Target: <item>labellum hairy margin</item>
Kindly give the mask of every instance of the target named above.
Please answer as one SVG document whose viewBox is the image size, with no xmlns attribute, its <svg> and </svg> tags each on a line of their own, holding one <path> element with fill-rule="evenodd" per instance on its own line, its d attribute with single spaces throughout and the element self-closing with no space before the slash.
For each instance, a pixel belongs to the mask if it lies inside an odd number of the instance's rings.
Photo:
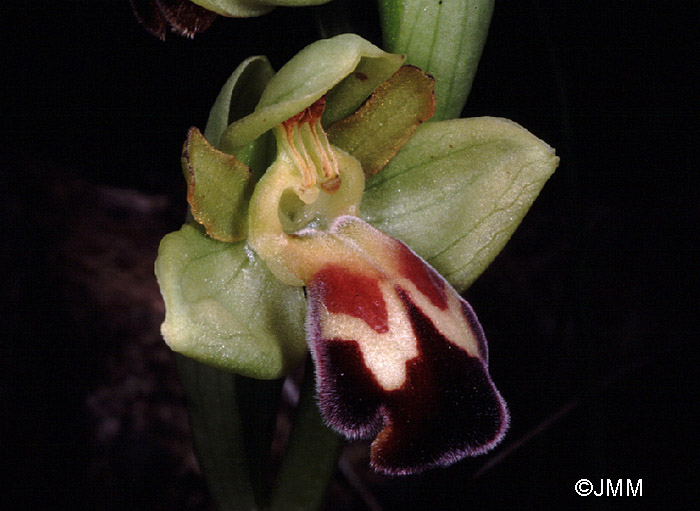
<svg viewBox="0 0 700 511">
<path fill-rule="evenodd" d="M 329 261 L 308 281 L 307 334 L 316 365 L 320 407 L 330 425 L 349 438 L 365 438 L 377 435 L 371 450 L 371 463 L 376 470 L 391 474 L 409 474 L 435 466 L 448 465 L 466 456 L 481 454 L 496 445 L 504 435 L 509 420 L 505 404 L 489 376 L 486 340 L 473 310 L 440 275 L 405 245 L 354 217 L 340 217 L 328 232 L 339 241 L 357 258 L 339 258 L 350 263 Z"/>
</svg>

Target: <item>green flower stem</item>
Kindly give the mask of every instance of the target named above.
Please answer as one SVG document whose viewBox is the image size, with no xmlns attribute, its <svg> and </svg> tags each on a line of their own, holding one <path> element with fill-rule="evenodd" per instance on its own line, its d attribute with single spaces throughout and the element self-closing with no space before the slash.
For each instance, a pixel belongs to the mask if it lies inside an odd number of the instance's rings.
<svg viewBox="0 0 700 511">
<path fill-rule="evenodd" d="M 255 509 L 256 505 L 243 443 L 243 436 L 240 417 L 236 400 L 236 376 L 200 363 L 192 359 L 176 354 L 178 373 L 187 396 L 191 427 L 197 456 L 208 483 L 209 490 L 221 511 L 248 510 Z"/>
<path fill-rule="evenodd" d="M 271 511 L 312 511 L 320 508 L 325 492 L 334 472 L 342 443 L 341 438 L 325 424 L 320 414 L 315 397 L 315 382 L 313 365 L 309 359 L 306 366 L 305 378 L 300 391 L 300 396 L 286 453 L 275 488 L 272 494 Z"/>
<path fill-rule="evenodd" d="M 238 403 L 244 440 L 244 445 L 248 463 L 251 482 L 256 501 L 261 509 L 267 508 L 270 490 L 269 485 L 270 461 L 271 446 L 276 427 L 279 404 L 284 379 L 270 380 L 259 380 L 237 376 L 236 380 L 237 390 L 236 395 Z"/>
<path fill-rule="evenodd" d="M 282 380 L 255 380 L 219 370 L 176 353 L 176 359 L 179 376 L 187 397 L 191 424 L 197 456 L 207 480 L 209 490 L 221 511 L 232 511 L 264 509 L 267 503 L 266 475 L 269 468 L 269 455 L 281 390 Z"/>
</svg>

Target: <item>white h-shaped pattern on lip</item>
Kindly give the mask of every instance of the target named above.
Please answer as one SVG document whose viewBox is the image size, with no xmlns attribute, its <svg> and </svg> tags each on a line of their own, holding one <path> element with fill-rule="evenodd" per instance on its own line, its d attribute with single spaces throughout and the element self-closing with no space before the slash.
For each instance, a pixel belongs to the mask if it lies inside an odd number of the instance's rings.
<svg viewBox="0 0 700 511">
<path fill-rule="evenodd" d="M 388 320 L 388 331 L 383 333 L 377 332 L 362 318 L 342 313 L 331 313 L 322 307 L 320 319 L 322 327 L 321 331 L 323 339 L 356 341 L 361 351 L 365 363 L 381 387 L 388 391 L 400 388 L 404 383 L 406 376 L 406 362 L 418 355 L 416 334 L 406 316 L 405 306 L 396 292 L 392 283 L 384 279 L 379 285 L 386 308 Z"/>
<path fill-rule="evenodd" d="M 461 299 L 446 283 L 444 287 L 448 307 L 444 310 L 434 305 L 416 286 L 409 278 L 399 278 L 394 281 L 384 279 L 378 283 L 386 309 L 388 320 L 388 331 L 383 333 L 377 332 L 362 318 L 343 313 L 330 313 L 325 308 L 321 309 L 320 319 L 322 337 L 329 340 L 344 340 L 357 342 L 363 357 L 364 362 L 382 388 L 387 391 L 398 390 L 406 381 L 406 363 L 419 355 L 417 346 L 418 342 L 405 304 L 396 291 L 397 287 L 401 288 L 413 303 L 430 320 L 441 335 L 454 345 L 464 350 L 472 357 L 479 357 L 478 344 L 462 308 Z"/>
</svg>

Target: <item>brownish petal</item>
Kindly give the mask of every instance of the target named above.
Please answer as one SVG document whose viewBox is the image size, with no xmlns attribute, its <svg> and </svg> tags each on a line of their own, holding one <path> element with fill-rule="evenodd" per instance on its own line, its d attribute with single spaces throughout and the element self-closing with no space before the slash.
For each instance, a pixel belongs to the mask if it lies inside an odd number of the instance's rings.
<svg viewBox="0 0 700 511">
<path fill-rule="evenodd" d="M 435 108 L 434 79 L 428 74 L 413 66 L 404 66 L 376 89 L 362 107 L 352 115 L 333 124 L 327 130 L 330 142 L 351 154 L 360 161 L 366 176 L 370 176 L 380 171 L 401 148 L 411 136 L 419 125 L 431 117 Z"/>
<path fill-rule="evenodd" d="M 206 228 L 207 235 L 217 240 L 227 242 L 241 241 L 247 234 L 247 207 L 253 185 L 249 168 L 234 156 L 220 151 L 210 144 L 197 128 L 192 127 L 189 131 L 183 150 L 181 161 L 187 184 L 187 198 L 193 217 Z"/>
<path fill-rule="evenodd" d="M 217 15 L 215 13 L 195 4 L 188 0 L 154 0 L 174 31 L 180 35 L 191 38 L 198 33 L 202 32 L 210 27 Z"/>
</svg>

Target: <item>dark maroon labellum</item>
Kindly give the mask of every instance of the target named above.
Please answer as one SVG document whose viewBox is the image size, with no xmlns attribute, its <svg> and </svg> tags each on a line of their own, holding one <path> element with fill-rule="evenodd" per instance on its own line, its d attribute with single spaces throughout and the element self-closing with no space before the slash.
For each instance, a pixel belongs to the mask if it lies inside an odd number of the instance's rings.
<svg viewBox="0 0 700 511">
<path fill-rule="evenodd" d="M 376 436 L 371 449 L 371 464 L 377 471 L 397 475 L 415 473 L 432 467 L 449 465 L 465 457 L 481 454 L 493 448 L 503 437 L 510 421 L 506 406 L 489 375 L 486 342 L 481 326 L 468 303 L 459 297 L 441 276 L 402 243 L 387 237 L 386 271 L 377 273 L 377 264 L 383 257 L 374 257 L 363 273 L 354 260 L 352 269 L 332 264 L 322 268 L 308 284 L 307 331 L 316 366 L 320 407 L 330 425 L 351 439 Z"/>
</svg>

